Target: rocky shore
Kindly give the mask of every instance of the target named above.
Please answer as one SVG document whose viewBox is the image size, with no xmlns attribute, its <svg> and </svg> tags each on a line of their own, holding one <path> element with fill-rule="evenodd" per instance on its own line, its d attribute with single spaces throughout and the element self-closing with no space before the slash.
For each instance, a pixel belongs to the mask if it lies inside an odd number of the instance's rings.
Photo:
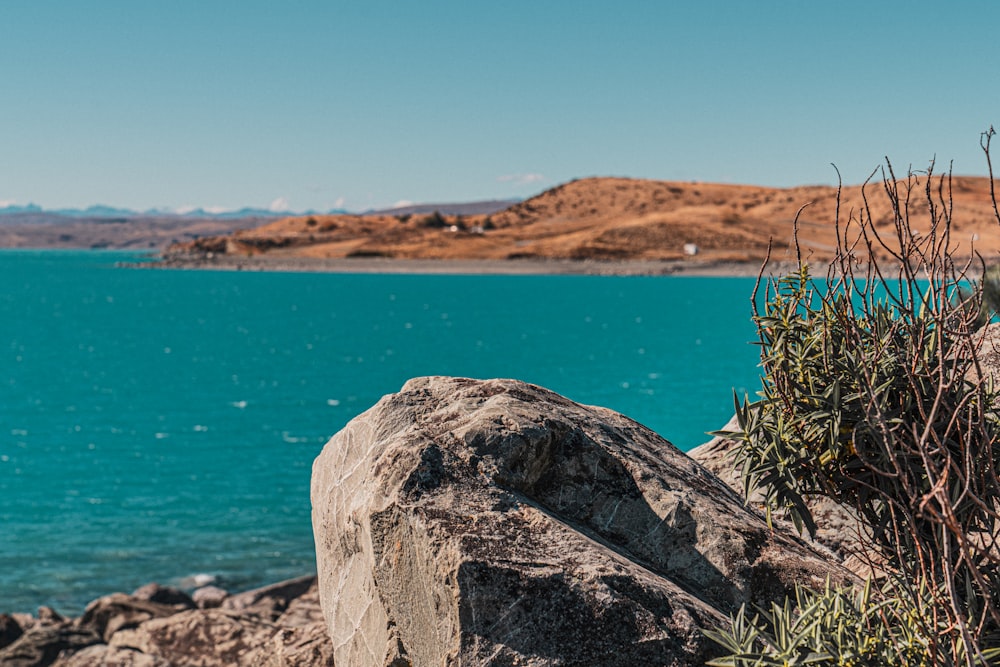
<svg viewBox="0 0 1000 667">
<path fill-rule="evenodd" d="M 257 667 L 290 667 L 300 665 L 332 665 L 333 648 L 325 629 L 315 576 L 308 576 L 233 595 L 214 587 L 204 587 L 189 595 L 179 589 L 148 584 L 130 594 L 116 593 L 94 600 L 78 618 L 65 618 L 52 609 L 42 606 L 36 616 L 0 613 L 0 665 L 7 667 L 170 667 L 176 665 L 196 665 L 200 667 L 228 667 L 236 664 Z"/>
<path fill-rule="evenodd" d="M 580 405 L 542 388 L 518 381 L 432 377 L 415 379 L 356 418 L 330 440 L 314 463 L 311 494 L 318 574 L 232 595 L 208 586 L 189 594 L 154 584 L 96 599 L 75 619 L 43 607 L 36 616 L 0 615 L 0 664 L 18 667 L 142 667 L 247 665 L 253 667 L 484 665 L 695 666 L 721 654 L 703 630 L 722 627 L 741 604 L 764 606 L 789 594 L 796 585 L 854 584 L 865 573 L 851 566 L 853 516 L 833 507 L 820 542 L 806 542 L 779 521 L 772 529 L 739 493 L 724 458 L 730 443 L 720 438 L 686 455 L 645 427 L 609 409 Z"/>
<path fill-rule="evenodd" d="M 355 257 L 349 258 L 324 258 L 259 255 L 217 255 L 205 256 L 172 254 L 153 262 L 126 264 L 131 268 L 197 269 L 203 270 L 344 273 L 486 275 L 555 275 L 686 276 L 751 277 L 757 276 L 761 268 L 760 262 L 684 260 L 586 260 L 527 258 L 499 260 L 481 259 L 408 259 Z M 768 273 L 779 273 L 793 265 L 776 263 L 768 268 Z"/>
</svg>

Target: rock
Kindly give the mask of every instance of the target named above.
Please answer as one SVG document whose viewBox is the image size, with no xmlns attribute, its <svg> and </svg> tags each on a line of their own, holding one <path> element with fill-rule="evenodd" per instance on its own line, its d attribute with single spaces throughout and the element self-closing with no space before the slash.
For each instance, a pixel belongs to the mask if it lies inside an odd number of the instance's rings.
<svg viewBox="0 0 1000 667">
<path fill-rule="evenodd" d="M 179 589 L 174 587 L 164 587 L 154 582 L 144 585 L 132 593 L 132 597 L 136 599 L 170 605 L 180 606 L 189 609 L 196 606 L 191 596 Z"/>
<path fill-rule="evenodd" d="M 320 604 L 318 585 L 315 576 L 311 577 L 313 582 L 309 589 L 300 596 L 291 601 L 287 608 L 275 622 L 283 628 L 297 628 L 315 625 L 325 627 L 325 622 Z"/>
<path fill-rule="evenodd" d="M 13 613 L 9 615 L 20 627 L 24 632 L 39 623 L 38 619 L 30 614 L 22 613 Z"/>
<path fill-rule="evenodd" d="M 274 635 L 269 643 L 249 653 L 246 657 L 246 663 L 252 667 L 284 667 L 325 666 L 334 667 L 333 647 L 323 622 L 319 622 L 307 626 L 281 629 Z"/>
<path fill-rule="evenodd" d="M 108 639 L 104 657 L 99 657 L 100 650 L 95 648 L 78 660 L 105 660 L 101 662 L 67 663 L 69 667 L 85 667 L 91 664 L 128 665 L 189 665 L 193 667 L 244 665 L 267 667 L 315 667 L 332 665 L 332 647 L 319 606 L 315 575 L 310 575 L 227 597 L 222 608 L 195 609 L 176 611 L 172 615 L 149 619 L 131 628 L 118 630 Z"/>
<path fill-rule="evenodd" d="M 218 587 L 209 585 L 199 588 L 192 593 L 192 599 L 197 607 L 202 609 L 219 608 L 230 594 L 227 591 Z"/>
<path fill-rule="evenodd" d="M 154 658 L 167 660 L 172 664 L 186 665 L 192 667 L 224 667 L 247 664 L 246 656 L 257 647 L 266 645 L 278 630 L 275 626 L 254 616 L 240 616 L 218 609 L 184 611 L 169 617 L 150 620 L 133 629 L 120 631 L 112 637 L 108 647 L 115 649 L 130 649 Z"/>
<path fill-rule="evenodd" d="M 72 654 L 61 656 L 51 667 L 175 667 L 171 662 L 163 658 L 148 655 L 131 649 L 113 648 L 105 644 L 95 644 Z"/>
<path fill-rule="evenodd" d="M 274 620 L 286 610 L 291 602 L 305 593 L 315 584 L 317 578 L 313 575 L 308 575 L 228 597 L 221 605 L 224 609 L 246 613 L 255 613 L 269 620 Z"/>
<path fill-rule="evenodd" d="M 70 621 L 43 607 L 39 619 L 0 615 L 0 630 L 13 638 L 9 646 L 0 646 L 0 666 L 54 665 L 60 667 L 171 667 L 175 665 L 247 665 L 259 667 L 319 667 L 332 665 L 333 647 L 326 632 L 314 574 L 230 596 L 221 592 L 229 608 L 198 609 L 186 593 L 152 584 L 139 588 L 132 596 L 117 592 L 91 602 L 80 617 Z"/>
<path fill-rule="evenodd" d="M 15 618 L 8 614 L 0 614 L 0 649 L 9 645 L 19 638 L 24 632 L 21 626 Z"/>
<path fill-rule="evenodd" d="M 43 667 L 51 664 L 64 652 L 72 653 L 101 642 L 100 635 L 87 628 L 78 628 L 67 622 L 61 623 L 41 623 L 29 629 L 10 645 L 0 649 L 0 665 L 7 667 Z"/>
<path fill-rule="evenodd" d="M 62 624 L 66 622 L 65 618 L 52 608 L 47 606 L 40 606 L 38 612 L 38 622 L 45 625 Z"/>
<path fill-rule="evenodd" d="M 122 593 L 115 593 L 98 599 L 88 604 L 82 616 L 74 622 L 77 627 L 90 629 L 103 638 L 106 644 L 118 630 L 133 628 L 148 620 L 172 615 L 183 609 L 182 605 L 175 606 L 137 599 Z"/>
<path fill-rule="evenodd" d="M 357 666 L 466 664 L 483 665 L 701 665 L 718 651 L 701 630 L 725 624 L 726 616 L 745 602 L 760 604 L 783 597 L 798 582 L 813 586 L 853 580 L 851 575 L 790 534 L 771 530 L 727 485 L 650 430 L 608 409 L 582 406 L 541 388 L 518 381 L 419 377 L 353 420 L 327 444 L 313 466 L 312 497 L 320 597 L 337 664 Z"/>
<path fill-rule="evenodd" d="M 978 350 L 978 357 L 981 367 L 994 382 L 1000 379 L 1000 342 L 1000 323 L 990 323 L 974 335 L 979 345 Z M 974 370 L 970 375 L 970 380 L 975 380 L 977 376 Z"/>
<path fill-rule="evenodd" d="M 861 523 L 854 510 L 827 497 L 813 496 L 805 500 L 817 526 L 814 546 L 829 551 L 833 557 L 842 562 L 852 571 L 863 578 L 873 573 L 860 538 Z M 719 436 L 689 451 L 688 455 L 716 475 L 743 498 L 744 486 L 739 472 L 732 461 L 731 454 L 737 442 L 726 437 Z M 763 512 L 765 507 L 761 491 L 753 491 L 746 503 Z M 781 512 L 776 512 L 772 519 L 789 532 L 796 532 L 792 522 Z M 720 431 L 731 432 L 739 429 L 735 416 Z"/>
</svg>

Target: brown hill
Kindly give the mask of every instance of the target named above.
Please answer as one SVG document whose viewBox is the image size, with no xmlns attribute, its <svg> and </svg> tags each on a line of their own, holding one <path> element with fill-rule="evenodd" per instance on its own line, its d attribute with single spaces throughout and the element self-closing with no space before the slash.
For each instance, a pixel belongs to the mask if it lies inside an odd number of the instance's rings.
<svg viewBox="0 0 1000 667">
<path fill-rule="evenodd" d="M 803 252 L 817 262 L 830 259 L 836 240 L 837 188 L 825 186 L 805 186 L 784 189 L 737 185 L 614 178 L 587 178 L 566 183 L 492 215 L 333 215 L 285 218 L 251 230 L 174 245 L 165 254 L 168 259 L 198 258 L 212 255 L 324 258 L 375 257 L 419 259 L 489 259 L 538 258 L 580 260 L 692 260 L 698 262 L 759 262 L 765 255 L 769 239 L 773 239 L 775 258 L 789 259 L 793 220 L 799 208 L 808 204 L 800 216 L 800 241 Z M 952 178 L 953 238 L 959 253 L 967 253 L 975 237 L 975 247 L 989 259 L 1000 253 L 1000 229 L 991 204 L 989 179 L 976 177 Z M 880 182 L 864 189 L 878 229 L 888 231 L 893 216 Z M 929 222 L 925 181 L 914 180 L 909 209 L 914 229 L 926 232 Z M 860 185 L 843 188 L 840 203 L 841 225 L 865 206 Z M 937 176 L 931 181 L 933 198 L 939 200 Z"/>
</svg>

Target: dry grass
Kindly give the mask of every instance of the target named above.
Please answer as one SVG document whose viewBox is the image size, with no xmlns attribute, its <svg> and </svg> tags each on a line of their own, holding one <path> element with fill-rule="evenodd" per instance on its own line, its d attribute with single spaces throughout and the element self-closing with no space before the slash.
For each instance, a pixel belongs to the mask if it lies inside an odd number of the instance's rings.
<svg viewBox="0 0 1000 667">
<path fill-rule="evenodd" d="M 424 216 L 414 215 L 405 220 L 394 216 L 313 216 L 288 218 L 231 236 L 227 251 L 233 254 L 266 254 L 278 257 L 329 257 L 367 256 L 440 259 L 504 259 L 514 257 L 577 259 L 651 260 L 684 258 L 684 243 L 694 243 L 701 249 L 695 260 L 759 262 L 764 258 L 769 238 L 775 241 L 775 259 L 791 259 L 792 220 L 803 205 L 808 204 L 800 217 L 799 241 L 807 260 L 819 263 L 832 260 L 836 243 L 834 222 L 838 189 L 824 186 L 807 186 L 784 189 L 737 185 L 612 178 L 589 178 L 566 183 L 490 216 L 445 216 L 446 228 L 423 225 Z M 952 183 L 954 203 L 953 239 L 957 245 L 955 257 L 968 253 L 975 234 L 976 248 L 988 258 L 1000 252 L 1000 230 L 994 222 L 988 178 L 954 177 Z M 864 205 L 860 185 L 842 189 L 841 218 Z M 892 213 L 880 200 L 870 202 L 876 227 L 891 227 Z M 196 252 L 214 241 L 203 239 L 179 248 Z M 911 212 L 918 217 L 926 203 L 918 199 Z M 865 190 L 870 196 L 875 185 Z M 450 225 L 462 227 L 451 232 Z"/>
</svg>

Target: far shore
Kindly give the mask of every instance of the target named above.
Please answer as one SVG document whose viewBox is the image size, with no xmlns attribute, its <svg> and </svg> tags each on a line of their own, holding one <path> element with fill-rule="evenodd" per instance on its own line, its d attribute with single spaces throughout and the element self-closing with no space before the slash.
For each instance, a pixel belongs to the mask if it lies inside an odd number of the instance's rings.
<svg viewBox="0 0 1000 667">
<path fill-rule="evenodd" d="M 148 263 L 129 263 L 124 266 L 139 268 L 296 272 L 384 274 L 491 275 L 572 275 L 639 276 L 742 277 L 756 277 L 762 269 L 759 262 L 716 261 L 691 259 L 679 260 L 580 260 L 524 258 L 502 260 L 480 259 L 400 259 L 379 257 L 327 258 L 216 255 L 212 257 L 168 258 Z M 773 262 L 769 273 L 790 268 Z"/>
</svg>

